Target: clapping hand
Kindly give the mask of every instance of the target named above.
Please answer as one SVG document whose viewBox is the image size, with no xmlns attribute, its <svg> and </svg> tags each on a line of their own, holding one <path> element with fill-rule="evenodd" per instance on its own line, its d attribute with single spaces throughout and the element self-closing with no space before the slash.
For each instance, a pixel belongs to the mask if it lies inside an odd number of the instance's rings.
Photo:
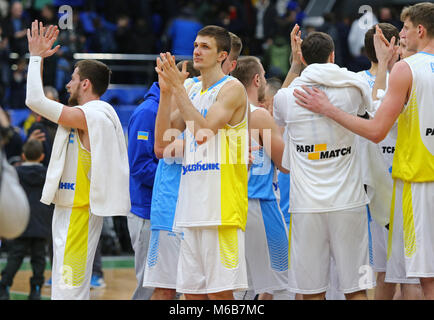
<svg viewBox="0 0 434 320">
<path fill-rule="evenodd" d="M 395 46 L 396 38 L 394 37 L 391 38 L 390 43 L 385 37 L 380 27 L 376 24 L 376 32 L 373 37 L 375 50 L 378 62 L 386 64 L 388 66 L 388 70 L 392 70 L 391 69 L 398 58 L 398 52 L 399 46 Z"/>
</svg>

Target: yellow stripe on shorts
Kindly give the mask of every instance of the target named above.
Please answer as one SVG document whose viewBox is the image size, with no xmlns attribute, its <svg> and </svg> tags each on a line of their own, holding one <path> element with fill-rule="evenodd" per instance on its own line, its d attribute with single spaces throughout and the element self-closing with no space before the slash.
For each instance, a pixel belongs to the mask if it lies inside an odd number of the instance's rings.
<svg viewBox="0 0 434 320">
<path fill-rule="evenodd" d="M 65 249 L 63 265 L 63 272 L 62 276 L 65 284 L 69 286 L 79 287 L 84 283 L 87 260 L 89 211 L 89 207 L 83 207 L 81 208 L 72 208 Z"/>
<path fill-rule="evenodd" d="M 79 139 L 77 139 L 79 144 L 78 151 L 78 155 L 76 179 L 76 188 L 74 198 L 74 202 L 71 214 L 66 241 L 64 256 L 62 276 L 65 284 L 69 286 L 79 287 L 84 283 L 87 261 L 88 250 L 89 206 L 90 182 L 88 177 L 91 164 L 91 157 L 90 153 L 83 149 Z"/>
<path fill-rule="evenodd" d="M 218 231 L 220 254 L 221 262 L 226 268 L 231 269 L 235 269 L 239 264 L 239 259 L 238 238 L 237 227 L 218 226 Z"/>
<path fill-rule="evenodd" d="M 407 257 L 411 257 L 415 254 L 416 250 L 416 241 L 414 220 L 414 216 L 412 203 L 411 182 L 404 182 L 403 193 L 402 205 L 403 209 L 403 220 L 404 240 L 405 254 Z"/>
</svg>

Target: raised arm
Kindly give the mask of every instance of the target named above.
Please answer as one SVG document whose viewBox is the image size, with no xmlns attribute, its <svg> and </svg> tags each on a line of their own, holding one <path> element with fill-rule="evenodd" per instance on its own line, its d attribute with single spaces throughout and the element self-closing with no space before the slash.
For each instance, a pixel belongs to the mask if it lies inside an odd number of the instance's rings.
<svg viewBox="0 0 434 320">
<path fill-rule="evenodd" d="M 299 77 L 304 67 L 301 58 L 301 45 L 302 41 L 301 38 L 301 32 L 299 26 L 296 24 L 293 28 L 290 35 L 291 47 L 292 54 L 291 65 L 290 69 L 288 72 L 283 84 L 282 83 L 282 88 L 287 88 L 292 82 L 295 78 Z"/>
<path fill-rule="evenodd" d="M 175 103 L 173 93 L 173 89 L 169 82 L 161 75 L 162 63 L 161 59 L 157 57 L 157 65 L 155 69 L 157 71 L 160 89 L 160 100 L 155 125 L 155 135 L 154 150 L 157 157 L 162 158 L 165 150 L 185 129 L 185 124 L 178 110 L 176 110 L 172 107 Z M 186 72 L 186 65 L 183 65 L 183 72 Z"/>
<path fill-rule="evenodd" d="M 376 143 L 382 141 L 390 130 L 401 112 L 404 105 L 408 99 L 412 84 L 412 76 L 411 71 L 406 62 L 402 61 L 394 65 L 390 74 L 388 90 L 385 97 L 374 118 L 367 120 L 350 114 L 345 112 L 331 104 L 324 92 L 316 88 L 311 89 L 307 87 L 303 86 L 305 92 L 298 90 L 294 90 L 294 95 L 296 98 L 296 103 L 310 111 L 324 115 L 338 123 L 349 130 Z"/>
<path fill-rule="evenodd" d="M 377 73 L 374 86 L 372 92 L 372 98 L 374 101 L 378 100 L 377 94 L 378 90 L 386 90 L 387 78 L 387 73 L 389 70 L 389 64 L 396 62 L 397 58 L 398 46 L 395 46 L 395 37 L 392 37 L 390 43 L 387 41 L 378 25 L 376 27 L 376 32 L 374 35 L 374 45 L 378 63 Z"/>
<path fill-rule="evenodd" d="M 60 47 L 59 45 L 53 48 L 52 47 L 59 33 L 57 26 L 50 26 L 46 29 L 42 23 L 36 20 L 32 23 L 31 30 L 27 29 L 27 34 L 30 56 L 28 70 L 26 94 L 26 104 L 30 109 L 51 121 L 67 127 L 71 127 L 80 129 L 87 130 L 87 123 L 83 111 L 78 108 L 67 107 L 60 103 L 49 99 L 44 95 L 42 80 L 42 64 L 43 58 L 47 58 L 56 53 Z"/>
</svg>

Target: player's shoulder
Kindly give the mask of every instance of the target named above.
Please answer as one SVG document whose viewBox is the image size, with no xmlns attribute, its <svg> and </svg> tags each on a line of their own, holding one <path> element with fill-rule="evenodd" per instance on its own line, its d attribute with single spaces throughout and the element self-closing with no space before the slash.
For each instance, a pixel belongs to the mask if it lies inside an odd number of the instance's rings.
<svg viewBox="0 0 434 320">
<path fill-rule="evenodd" d="M 222 90 L 234 90 L 232 89 L 244 91 L 245 89 L 243 84 L 236 78 L 229 76 L 227 79 L 227 80 L 222 87 Z"/>
<path fill-rule="evenodd" d="M 243 98 L 247 99 L 247 95 L 244 86 L 238 79 L 231 77 L 224 83 L 219 92 L 217 100 L 222 98 L 227 99 L 243 99 Z"/>
<path fill-rule="evenodd" d="M 396 80 L 398 79 L 405 80 L 407 77 L 409 81 L 412 76 L 412 70 L 411 68 L 408 60 L 404 59 L 394 64 L 394 65 L 390 73 L 390 81 Z"/>
<path fill-rule="evenodd" d="M 274 104 L 289 103 L 293 96 L 294 89 L 297 89 L 302 90 L 301 86 L 299 87 L 291 85 L 288 87 L 284 88 L 280 88 L 277 92 L 274 97 Z"/>
<path fill-rule="evenodd" d="M 250 116 L 250 120 L 251 128 L 261 129 L 262 128 L 270 128 L 270 121 L 274 121 L 271 115 L 265 108 L 259 107 L 252 110 L 251 111 Z"/>
</svg>

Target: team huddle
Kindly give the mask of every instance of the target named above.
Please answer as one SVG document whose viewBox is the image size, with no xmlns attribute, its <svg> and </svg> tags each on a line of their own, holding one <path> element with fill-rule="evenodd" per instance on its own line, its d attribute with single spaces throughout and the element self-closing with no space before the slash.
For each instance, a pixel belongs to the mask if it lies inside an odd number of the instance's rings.
<svg viewBox="0 0 434 320">
<path fill-rule="evenodd" d="M 27 33 L 30 55 L 27 82 L 26 106 L 58 125 L 41 202 L 55 205 L 52 228 L 53 240 L 52 299 L 89 299 L 92 266 L 104 216 L 126 216 L 134 250 L 137 286 L 133 299 L 176 299 L 179 292 L 187 299 L 254 299 L 311 299 L 334 298 L 333 294 L 350 299 L 367 299 L 367 289 L 375 288 L 375 299 L 405 298 L 410 299 L 434 299 L 434 116 L 434 4 L 425 2 L 403 9 L 401 16 L 404 26 L 401 31 L 386 22 L 374 26 L 365 34 L 365 48 L 372 67 L 357 74 L 334 64 L 334 43 L 330 36 L 321 32 L 310 32 L 303 40 L 297 24 L 291 32 L 291 67 L 283 84 L 273 91 L 260 60 L 252 56 L 240 56 L 242 45 L 240 38 L 221 27 L 208 25 L 198 32 L 194 45 L 193 60 L 178 63 L 169 52 L 159 54 L 155 68 L 158 78 L 145 98 L 153 115 L 139 106 L 130 118 L 127 148 L 121 124 L 113 107 L 100 99 L 110 83 L 110 69 L 100 61 L 84 60 L 77 63 L 67 88 L 70 96 L 67 106 L 45 97 L 41 78 L 43 62 L 60 48 L 53 46 L 59 33 L 58 28 L 34 21 Z M 153 201 L 143 204 L 144 192 Z M 146 177 L 151 170 L 156 177 L 151 181 Z"/>
</svg>

